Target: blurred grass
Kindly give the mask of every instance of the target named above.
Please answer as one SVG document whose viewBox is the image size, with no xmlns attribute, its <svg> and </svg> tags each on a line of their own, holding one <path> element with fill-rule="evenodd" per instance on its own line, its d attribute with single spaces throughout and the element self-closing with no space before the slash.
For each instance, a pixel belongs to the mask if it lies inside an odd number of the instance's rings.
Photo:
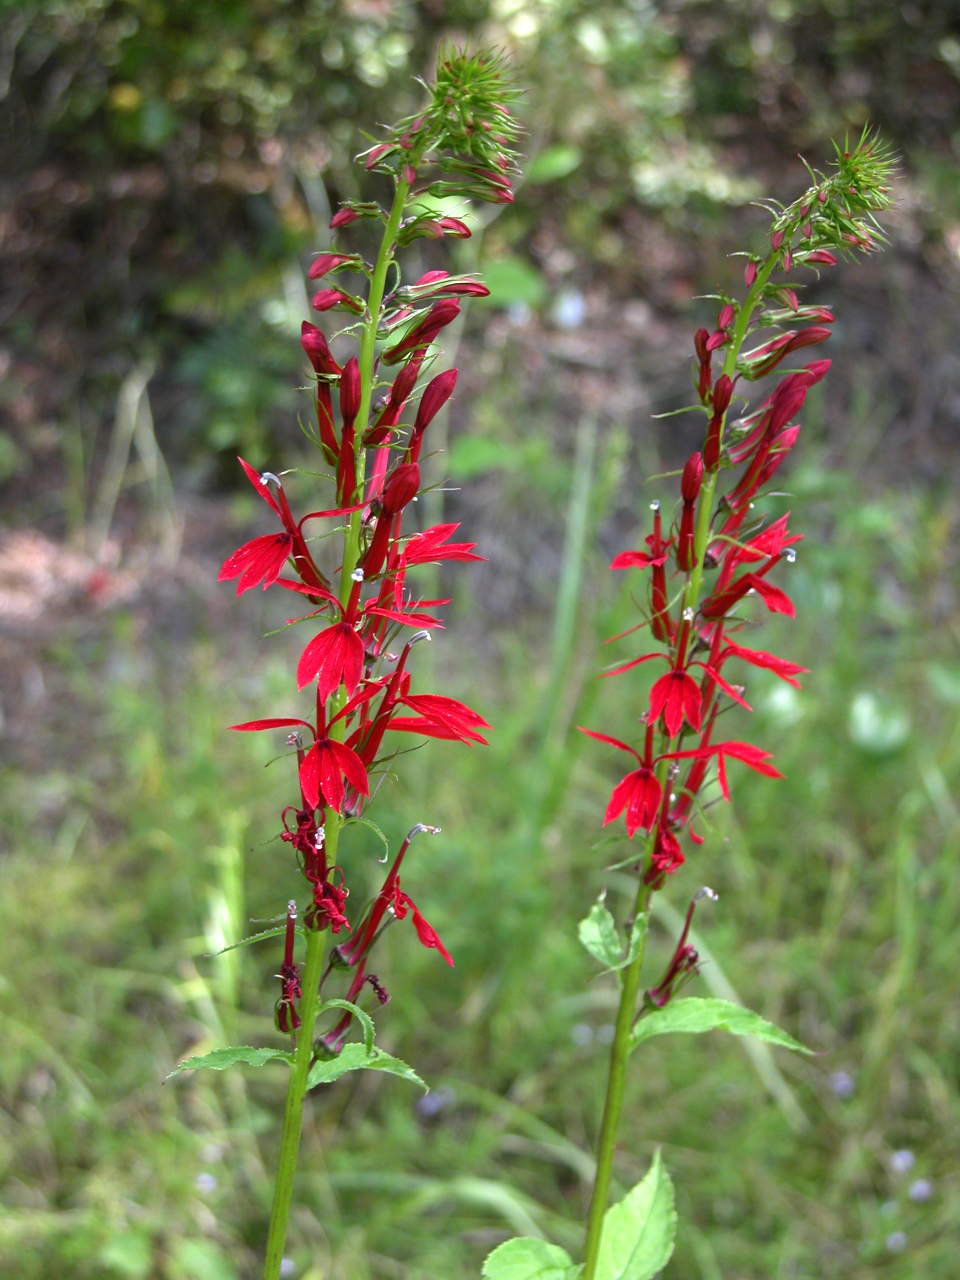
<svg viewBox="0 0 960 1280">
<path fill-rule="evenodd" d="M 948 494 L 863 487 L 814 445 L 790 475 L 795 522 L 809 532 L 789 578 L 800 621 L 765 625 L 763 645 L 812 667 L 800 694 L 759 674 L 749 688 L 757 715 L 735 731 L 775 750 L 785 783 L 737 776 L 733 804 L 707 810 L 708 842 L 669 888 L 676 910 L 703 880 L 721 895 L 697 920 L 710 960 L 700 989 L 723 983 L 819 1051 L 810 1062 L 776 1054 L 772 1076 L 731 1040 L 661 1041 L 636 1058 L 618 1168 L 626 1186 L 660 1143 L 678 1186 L 683 1227 L 668 1277 L 900 1278 L 955 1275 L 960 1025 L 955 1004 L 960 671 L 949 531 L 957 515 Z M 257 666 L 231 663 L 224 637 L 197 636 L 173 656 L 124 613 L 91 645 L 59 641 L 47 655 L 63 679 L 63 735 L 46 771 L 9 772 L 2 820 L 11 850 L 2 862 L 2 1164 L 6 1189 L 0 1232 L 2 1273 L 37 1280 L 53 1275 L 211 1280 L 256 1276 L 281 1099 L 280 1071 L 161 1083 L 181 1055 L 232 1040 L 270 1043 L 275 946 L 207 955 L 277 911 L 299 887 L 285 848 L 276 840 L 279 778 L 221 726 L 292 701 L 276 646 Z M 416 850 L 407 883 L 457 958 L 449 975 L 400 928 L 385 939 L 379 970 L 394 999 L 378 1018 L 383 1046 L 411 1060 L 434 1087 L 425 1106 L 403 1083 L 357 1076 L 312 1099 L 291 1249 L 301 1277 L 476 1276 L 483 1253 L 507 1233 L 539 1231 L 577 1248 L 614 996 L 575 944 L 575 927 L 624 845 L 600 840 L 598 820 L 615 765 L 569 730 L 578 721 L 626 733 L 641 699 L 596 678 L 602 638 L 632 622 L 631 584 L 604 574 L 595 533 L 622 470 L 623 435 L 584 427 L 568 478 L 568 533 L 555 613 L 534 641 L 499 634 L 495 654 L 464 653 L 455 618 L 435 654 L 437 687 L 474 701 L 497 726 L 490 749 L 417 751 L 373 816 L 393 837 L 417 820 L 441 824 L 444 836 Z M 674 926 L 656 921 L 651 974 L 670 951 Z M 376 872 L 377 841 L 357 831 L 354 855 Z M 890 1154 L 905 1147 L 917 1156 L 910 1174 L 892 1173 Z M 908 1198 L 916 1178 L 933 1184 L 929 1200 Z"/>
</svg>

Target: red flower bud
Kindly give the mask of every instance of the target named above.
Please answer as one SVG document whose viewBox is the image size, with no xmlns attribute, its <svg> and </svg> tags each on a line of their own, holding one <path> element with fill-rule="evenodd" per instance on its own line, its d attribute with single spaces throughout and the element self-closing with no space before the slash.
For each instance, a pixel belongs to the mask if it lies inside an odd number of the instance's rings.
<svg viewBox="0 0 960 1280">
<path fill-rule="evenodd" d="M 345 208 L 338 211 L 331 219 L 329 225 L 333 229 L 348 225 L 361 216 L 356 210 Z"/>
<path fill-rule="evenodd" d="M 360 407 L 361 391 L 359 365 L 356 357 L 352 357 L 343 369 L 340 384 L 340 408 L 343 421 L 345 427 L 352 426 Z"/>
<path fill-rule="evenodd" d="M 699 494 L 702 482 L 704 467 L 703 457 L 700 452 L 695 452 L 688 460 L 683 470 L 681 482 L 681 495 L 685 503 L 691 503 L 695 501 Z"/>
<path fill-rule="evenodd" d="M 727 410 L 732 396 L 733 382 L 729 375 L 723 374 L 717 378 L 712 391 L 711 403 L 715 413 L 723 413 Z"/>
<path fill-rule="evenodd" d="M 301 344 L 316 373 L 334 376 L 338 376 L 341 372 L 341 368 L 332 357 L 325 335 L 318 327 L 309 322 L 303 321 L 301 327 Z"/>
<path fill-rule="evenodd" d="M 385 515 L 395 515 L 402 511 L 416 495 L 420 486 L 420 470 L 417 462 L 402 463 L 394 469 L 386 483 L 382 499 L 382 507 Z"/>
<path fill-rule="evenodd" d="M 805 254 L 804 259 L 805 262 L 813 262 L 825 265 L 832 266 L 837 264 L 837 259 L 829 250 L 817 249 Z"/>
<path fill-rule="evenodd" d="M 433 379 L 425 389 L 421 398 L 414 426 L 415 434 L 422 433 L 453 393 L 458 377 L 458 370 L 454 368 L 445 371 Z"/>
<path fill-rule="evenodd" d="M 325 253 L 315 258 L 308 271 L 307 278 L 312 280 L 320 278 L 329 272 L 346 263 L 356 261 L 356 255 L 347 255 L 332 253 Z"/>
</svg>

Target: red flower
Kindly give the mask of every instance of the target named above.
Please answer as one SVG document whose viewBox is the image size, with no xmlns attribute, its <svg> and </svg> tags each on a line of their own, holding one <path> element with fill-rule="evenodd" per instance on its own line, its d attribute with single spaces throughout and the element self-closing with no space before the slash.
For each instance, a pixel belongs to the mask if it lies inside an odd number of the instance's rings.
<svg viewBox="0 0 960 1280">
<path fill-rule="evenodd" d="M 662 715 L 669 737 L 676 737 L 685 718 L 693 730 L 699 730 L 701 723 L 701 693 L 696 681 L 684 670 L 674 669 L 656 681 L 650 692 L 649 719 L 652 724 Z"/>
<path fill-rule="evenodd" d="M 345 788 L 344 779 L 362 795 L 369 795 L 369 783 L 365 767 L 355 752 L 344 744 L 329 738 L 316 740 L 304 755 L 299 771 L 300 781 L 306 803 L 310 808 L 317 808 L 321 803 L 342 813 Z"/>
<path fill-rule="evenodd" d="M 317 678 L 319 699 L 324 700 L 343 683 L 351 695 L 355 690 L 362 675 L 364 652 L 363 643 L 353 625 L 343 619 L 316 635 L 303 650 L 297 668 L 297 689 L 302 689 L 313 680 Z"/>
<path fill-rule="evenodd" d="M 218 575 L 218 582 L 239 578 L 236 592 L 237 596 L 261 583 L 264 590 L 277 580 L 291 554 L 294 539 L 291 534 L 285 532 L 261 536 L 245 543 L 224 560 Z"/>
<path fill-rule="evenodd" d="M 405 893 L 400 891 L 398 879 L 394 885 L 392 908 L 397 919 L 403 919 L 409 909 L 412 914 L 414 927 L 422 944 L 429 949 L 437 949 L 446 962 L 453 968 L 454 962 L 435 930 L 422 915 L 413 900 Z"/>
</svg>

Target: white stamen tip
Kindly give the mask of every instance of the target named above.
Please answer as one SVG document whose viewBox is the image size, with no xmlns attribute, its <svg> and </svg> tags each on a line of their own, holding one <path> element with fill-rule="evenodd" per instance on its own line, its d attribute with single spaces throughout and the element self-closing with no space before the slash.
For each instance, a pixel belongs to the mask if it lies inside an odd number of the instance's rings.
<svg viewBox="0 0 960 1280">
<path fill-rule="evenodd" d="M 697 892 L 694 897 L 695 902 L 705 898 L 711 901 L 717 901 L 719 896 L 718 893 L 708 886 L 702 886 Z"/>
<path fill-rule="evenodd" d="M 259 479 L 260 483 L 266 487 L 271 481 L 278 487 L 282 487 L 279 477 L 274 473 L 267 471 L 260 474 Z"/>
<path fill-rule="evenodd" d="M 660 501 L 654 501 L 650 503 L 650 510 L 657 513 L 660 509 Z"/>
<path fill-rule="evenodd" d="M 785 553 L 785 558 L 789 564 L 795 563 L 797 556 L 796 551 L 790 547 Z"/>
<path fill-rule="evenodd" d="M 364 581 L 364 573 L 363 569 L 358 567 L 350 574 L 352 581 L 359 583 Z"/>
<path fill-rule="evenodd" d="M 687 622 L 692 622 L 695 615 L 694 611 L 692 607 L 688 607 L 683 610 L 683 620 Z"/>
</svg>

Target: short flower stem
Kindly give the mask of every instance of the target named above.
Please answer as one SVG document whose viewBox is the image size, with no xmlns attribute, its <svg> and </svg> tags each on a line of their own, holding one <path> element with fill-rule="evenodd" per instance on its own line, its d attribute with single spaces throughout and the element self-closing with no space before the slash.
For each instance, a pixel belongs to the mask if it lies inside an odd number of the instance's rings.
<svg viewBox="0 0 960 1280">
<path fill-rule="evenodd" d="M 318 989 L 324 954 L 324 938 L 321 932 L 310 930 L 308 934 L 306 961 L 302 982 L 303 996 L 299 1006 L 301 1024 L 297 1032 L 296 1052 L 289 1079 L 264 1268 L 264 1280 L 280 1280 L 301 1132 L 303 1108 L 313 1050 L 313 1033 L 318 1011 Z"/>
<path fill-rule="evenodd" d="M 614 1037 L 610 1053 L 605 1101 L 600 1133 L 597 1146 L 597 1163 L 592 1196 L 588 1215 L 584 1262 L 581 1280 L 594 1280 L 599 1254 L 604 1216 L 607 1208 L 617 1134 L 624 1095 L 631 1032 L 636 1012 L 644 957 L 646 933 L 646 928 L 637 956 L 622 972 L 621 992 Z M 641 883 L 636 899 L 635 918 L 647 911 L 652 889 Z"/>
</svg>

